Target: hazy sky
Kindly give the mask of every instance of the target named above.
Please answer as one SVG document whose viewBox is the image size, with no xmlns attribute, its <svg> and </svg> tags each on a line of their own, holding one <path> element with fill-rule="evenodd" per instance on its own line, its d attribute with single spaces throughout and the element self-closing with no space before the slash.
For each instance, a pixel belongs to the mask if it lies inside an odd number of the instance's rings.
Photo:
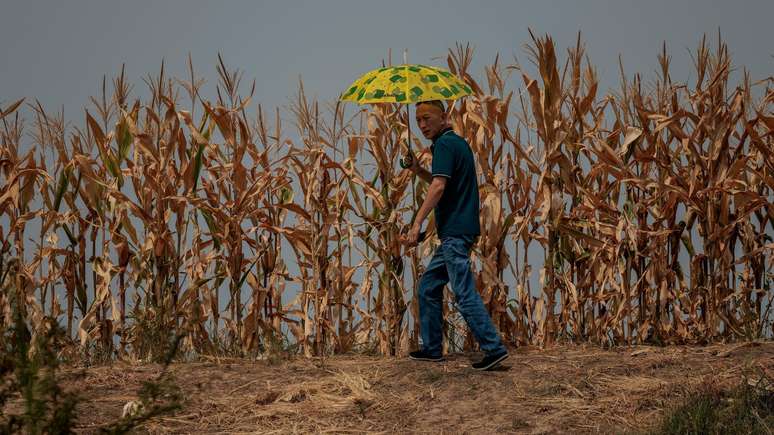
<svg viewBox="0 0 774 435">
<path fill-rule="evenodd" d="M 144 75 L 157 72 L 163 57 L 171 74 L 185 74 L 187 53 L 191 51 L 198 73 L 208 79 L 204 95 L 212 95 L 216 78 L 217 52 L 222 53 L 227 64 L 244 70 L 246 82 L 257 78 L 256 99 L 266 106 L 285 105 L 296 90 L 298 76 L 302 74 L 308 94 L 327 100 L 335 98 L 355 77 L 376 66 L 392 47 L 394 61 L 401 64 L 403 48 L 409 48 L 409 62 L 445 64 L 431 59 L 442 55 L 458 41 L 471 43 L 476 49 L 473 75 L 483 81 L 483 68 L 498 52 L 507 63 L 516 55 L 526 64 L 523 46 L 529 41 L 528 27 L 538 34 L 551 33 L 563 54 L 580 29 L 604 87 L 617 85 L 617 57 L 622 55 L 627 72 L 639 72 L 652 76 L 663 40 L 673 56 L 675 81 L 687 81 L 690 62 L 687 49 L 694 49 L 705 32 L 714 43 L 719 26 L 737 66 L 747 66 L 755 79 L 770 76 L 774 70 L 773 1 L 509 1 L 288 1 L 170 1 L 0 0 L 0 105 L 22 97 L 37 98 L 50 110 L 64 105 L 67 118 L 82 124 L 82 107 L 98 92 L 102 74 L 114 75 L 125 62 L 129 79 L 140 91 Z M 513 77 L 510 88 L 520 85 Z"/>
</svg>

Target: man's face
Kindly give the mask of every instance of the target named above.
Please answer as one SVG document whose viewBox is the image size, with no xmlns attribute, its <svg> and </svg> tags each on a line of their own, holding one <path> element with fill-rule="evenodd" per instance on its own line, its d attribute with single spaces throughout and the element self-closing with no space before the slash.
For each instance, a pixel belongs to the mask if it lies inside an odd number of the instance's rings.
<svg viewBox="0 0 774 435">
<path fill-rule="evenodd" d="M 431 104 L 423 104 L 416 108 L 416 120 L 419 128 L 426 139 L 431 139 L 439 133 L 447 125 L 445 112 L 438 107 Z"/>
</svg>

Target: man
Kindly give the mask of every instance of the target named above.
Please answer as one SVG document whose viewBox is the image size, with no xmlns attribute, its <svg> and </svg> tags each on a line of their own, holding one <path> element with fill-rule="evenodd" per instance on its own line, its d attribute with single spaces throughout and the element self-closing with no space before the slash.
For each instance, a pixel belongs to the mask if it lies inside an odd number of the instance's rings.
<svg viewBox="0 0 774 435">
<path fill-rule="evenodd" d="M 473 364 L 473 368 L 480 370 L 489 370 L 507 358 L 508 354 L 475 287 L 473 275 L 471 271 L 470 250 L 476 238 L 480 233 L 479 214 L 479 195 L 473 154 L 468 143 L 451 129 L 443 103 L 439 101 L 418 102 L 416 109 L 417 123 L 425 138 L 432 140 L 432 172 L 428 172 L 413 158 L 410 169 L 423 180 L 430 184 L 426 196 L 409 233 L 401 239 L 406 246 L 417 245 L 422 224 L 430 211 L 434 209 L 438 236 L 441 242 L 427 268 L 420 279 L 418 287 L 422 349 L 410 353 L 410 359 L 425 361 L 441 361 L 443 288 L 450 282 L 460 311 L 485 355 L 481 361 Z"/>
</svg>

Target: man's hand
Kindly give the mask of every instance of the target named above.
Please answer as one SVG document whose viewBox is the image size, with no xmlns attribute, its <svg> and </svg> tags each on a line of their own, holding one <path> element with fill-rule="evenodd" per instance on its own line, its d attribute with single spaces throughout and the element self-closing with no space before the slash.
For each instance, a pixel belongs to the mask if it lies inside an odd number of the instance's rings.
<svg viewBox="0 0 774 435">
<path fill-rule="evenodd" d="M 432 177 L 429 171 L 428 171 L 421 166 L 418 156 L 414 155 L 411 151 L 409 153 L 400 159 L 401 167 L 409 170 L 419 177 L 419 178 L 428 183 L 432 183 Z"/>
<path fill-rule="evenodd" d="M 417 245 L 419 241 L 420 235 L 420 228 L 417 226 L 412 226 L 412 227 L 408 234 L 404 236 L 401 236 L 401 242 L 408 247 L 413 247 Z"/>
<path fill-rule="evenodd" d="M 412 151 L 410 151 L 405 155 L 401 159 L 401 168 L 408 169 L 413 172 L 417 173 L 421 167 L 418 160 Z"/>
</svg>

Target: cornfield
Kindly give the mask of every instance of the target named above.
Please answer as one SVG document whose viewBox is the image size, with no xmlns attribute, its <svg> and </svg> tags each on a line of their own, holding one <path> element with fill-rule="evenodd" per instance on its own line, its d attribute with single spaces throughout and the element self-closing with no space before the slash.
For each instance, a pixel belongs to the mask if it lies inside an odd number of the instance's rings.
<svg viewBox="0 0 774 435">
<path fill-rule="evenodd" d="M 61 323 L 79 349 L 140 358 L 155 358 L 173 334 L 182 336 L 182 348 L 194 354 L 257 355 L 292 346 L 308 356 L 357 351 L 401 355 L 418 342 L 418 311 L 415 285 L 437 240 L 432 236 L 405 254 L 397 239 L 409 224 L 426 187 L 396 164 L 408 137 L 405 110 L 391 103 L 358 108 L 309 100 L 301 83 L 288 111 L 268 111 L 253 102 L 255 86 L 244 86 L 242 71 L 229 69 L 219 57 L 214 100 L 207 100 L 189 57 L 190 77 L 170 79 L 163 69 L 145 78 L 147 99 L 134 98 L 123 71 L 93 99 L 78 127 L 37 103 L 18 101 L 0 107 L 0 286 L 0 328 L 9 328 L 14 310 L 20 310 L 33 334 L 40 333 L 50 319 Z M 448 51 L 447 66 L 473 89 L 475 94 L 456 103 L 451 112 L 452 127 L 472 145 L 479 168 L 482 232 L 473 253 L 478 288 L 504 339 L 511 344 L 546 346 L 559 340 L 615 345 L 649 342 L 667 344 L 730 341 L 772 336 L 772 270 L 774 243 L 774 127 L 772 78 L 754 82 L 745 71 L 739 83 L 730 83 L 733 70 L 727 47 L 720 39 L 714 49 L 704 39 L 693 53 L 695 83 L 673 82 L 666 47 L 658 57 L 659 74 L 650 83 L 621 71 L 620 88 L 603 95 L 580 40 L 561 57 L 551 37 L 534 37 L 525 50 L 533 66 L 503 65 L 497 57 L 478 81 L 469 73 L 473 52 L 461 44 Z M 459 317 L 446 316 L 446 346 L 456 349 L 475 346 Z M 415 139 L 424 166 L 430 165 L 429 149 Z M 30 124 L 22 117 L 20 108 L 29 110 Z"/>
</svg>

